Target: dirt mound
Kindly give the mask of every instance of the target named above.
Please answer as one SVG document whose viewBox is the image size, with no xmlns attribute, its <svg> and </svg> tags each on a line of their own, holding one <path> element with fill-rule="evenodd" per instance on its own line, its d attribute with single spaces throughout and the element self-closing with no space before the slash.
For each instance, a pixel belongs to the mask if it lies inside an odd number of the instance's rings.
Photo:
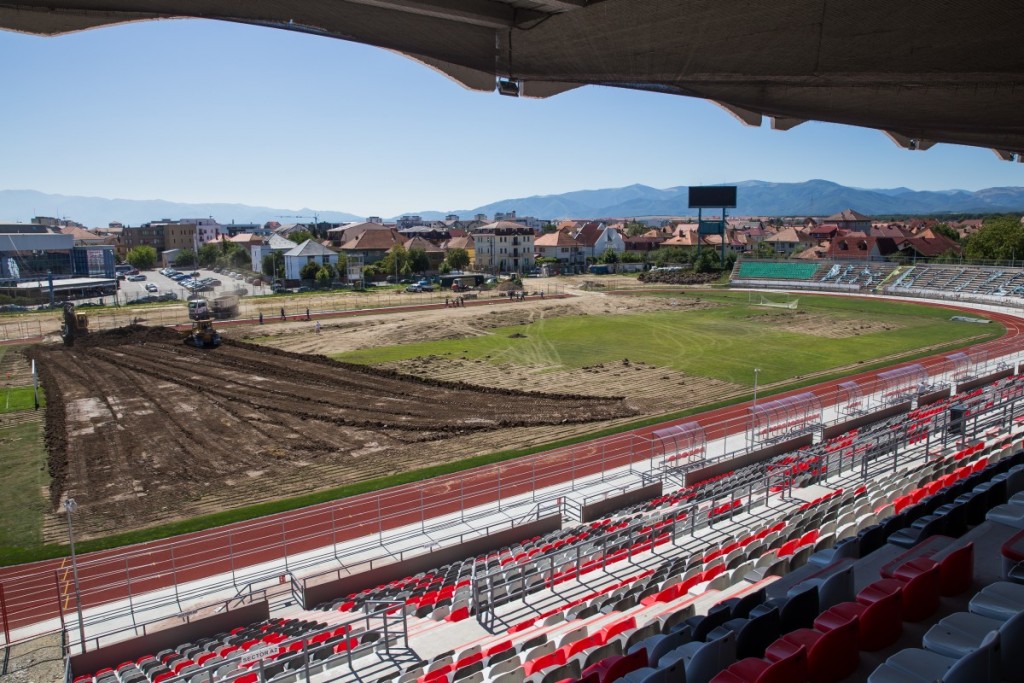
<svg viewBox="0 0 1024 683">
<path fill-rule="evenodd" d="M 138 326 L 105 334 L 92 334 L 70 347 L 56 345 L 32 349 L 47 397 L 45 438 L 51 477 L 51 500 L 55 507 L 71 492 L 85 511 L 82 522 L 86 536 L 126 529 L 394 473 L 465 456 L 464 439 L 493 433 L 490 451 L 516 446 L 508 435 L 544 426 L 582 424 L 635 414 L 620 398 L 534 392 L 428 377 L 414 377 L 389 369 L 350 365 L 312 354 L 297 354 L 230 340 L 217 349 L 202 350 L 184 345 L 175 332 Z"/>
<path fill-rule="evenodd" d="M 701 285 L 711 283 L 716 281 L 720 278 L 720 274 L 716 273 L 698 273 L 691 271 L 648 271 L 639 275 L 638 280 L 644 283 L 649 283 L 683 285 Z"/>
<path fill-rule="evenodd" d="M 170 328 L 162 327 L 151 327 L 137 323 L 120 327 L 94 332 L 79 336 L 74 340 L 74 346 L 81 348 L 130 344 L 141 344 L 149 342 L 181 342 L 183 336 Z"/>
</svg>

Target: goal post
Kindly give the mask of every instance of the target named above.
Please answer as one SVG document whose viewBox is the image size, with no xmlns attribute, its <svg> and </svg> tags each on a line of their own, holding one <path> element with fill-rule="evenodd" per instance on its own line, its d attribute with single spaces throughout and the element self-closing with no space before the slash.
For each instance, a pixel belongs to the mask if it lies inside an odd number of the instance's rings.
<svg viewBox="0 0 1024 683">
<path fill-rule="evenodd" d="M 787 301 L 779 302 L 773 301 L 762 295 L 758 295 L 758 300 L 753 302 L 752 305 L 757 306 L 795 310 L 798 308 L 799 299 L 797 298 L 791 299 Z"/>
</svg>

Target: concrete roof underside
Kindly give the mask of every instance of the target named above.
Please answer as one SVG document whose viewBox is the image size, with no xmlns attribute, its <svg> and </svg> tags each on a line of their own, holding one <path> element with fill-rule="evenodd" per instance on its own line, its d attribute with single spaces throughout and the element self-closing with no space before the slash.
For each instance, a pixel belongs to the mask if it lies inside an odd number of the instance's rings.
<svg viewBox="0 0 1024 683">
<path fill-rule="evenodd" d="M 748 125 L 759 125 L 765 116 L 783 131 L 809 119 L 880 129 L 909 149 L 926 149 L 937 141 L 990 148 L 1007 160 L 1024 155 L 1024 56 L 1020 4 L 1003 0 L 747 0 L 297 0 L 285 3 L 278 0 L 52 0 L 45 2 L 0 0 L 0 28 L 49 36 L 128 21 L 178 17 L 206 18 L 279 28 L 369 44 L 401 52 L 474 89 L 494 91 L 496 76 L 515 79 L 523 96 L 545 97 L 588 83 L 704 98 L 722 104 Z"/>
</svg>

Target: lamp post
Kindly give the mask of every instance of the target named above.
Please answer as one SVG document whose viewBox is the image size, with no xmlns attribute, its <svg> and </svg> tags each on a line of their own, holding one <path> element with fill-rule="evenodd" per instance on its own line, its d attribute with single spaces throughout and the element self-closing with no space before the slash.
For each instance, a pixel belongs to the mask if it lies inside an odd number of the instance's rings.
<svg viewBox="0 0 1024 683">
<path fill-rule="evenodd" d="M 754 378 L 753 397 L 752 406 L 756 408 L 757 402 L 758 380 L 760 369 L 758 368 L 754 368 Z"/>
<path fill-rule="evenodd" d="M 84 624 L 78 575 L 77 560 L 75 549 L 72 518 L 73 513 L 77 511 L 77 503 L 72 497 L 65 500 L 64 507 L 67 514 L 68 530 L 71 554 L 74 586 L 79 627 L 80 637 L 80 645 L 82 653 L 86 653 Z"/>
</svg>

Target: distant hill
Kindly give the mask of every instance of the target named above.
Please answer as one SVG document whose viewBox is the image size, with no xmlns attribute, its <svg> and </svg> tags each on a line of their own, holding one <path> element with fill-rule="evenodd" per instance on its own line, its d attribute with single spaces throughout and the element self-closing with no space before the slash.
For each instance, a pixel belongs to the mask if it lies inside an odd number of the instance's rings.
<svg viewBox="0 0 1024 683">
<path fill-rule="evenodd" d="M 321 221 L 342 222 L 362 220 L 360 216 L 338 211 L 318 211 L 309 208 L 289 209 L 262 207 L 225 203 L 185 203 L 160 200 L 129 200 L 47 194 L 30 190 L 0 190 L 0 221 L 12 221 L 28 222 L 33 216 L 47 216 L 66 217 L 90 227 L 104 227 L 115 221 L 128 225 L 136 225 L 165 218 L 195 218 L 212 216 L 221 223 L 263 223 L 275 219 L 281 223 L 306 222 L 300 219 L 278 218 L 278 216 L 312 216 L 316 213 Z"/>
<path fill-rule="evenodd" d="M 851 208 L 867 215 L 904 214 L 1024 212 L 1024 187 L 1006 187 L 977 190 L 916 191 L 908 188 L 878 189 L 853 188 L 824 180 L 811 180 L 799 183 L 777 183 L 755 180 L 738 182 L 738 206 L 729 212 L 733 215 L 799 216 L 807 215 L 824 216 Z M 91 227 L 104 226 L 113 221 L 134 225 L 163 218 L 213 217 L 222 223 L 239 222 L 304 222 L 280 216 L 312 216 L 315 212 L 322 221 L 341 222 L 363 220 L 361 216 L 341 211 L 260 207 L 226 203 L 206 204 L 175 203 L 162 200 L 126 200 L 44 194 L 28 190 L 0 190 L 0 219 L 27 222 L 35 215 L 66 216 Z M 480 212 L 492 217 L 495 212 L 516 211 L 518 215 L 549 219 L 692 215 L 696 212 L 688 208 L 688 187 L 682 186 L 662 189 L 636 184 L 627 187 L 576 191 L 560 194 L 501 200 L 471 209 L 452 211 L 429 211 L 409 212 L 430 220 L 440 219 L 451 212 L 467 220 Z"/>
<path fill-rule="evenodd" d="M 991 212 L 1024 212 L 1024 187 L 990 188 L 973 192 L 962 190 L 934 191 L 917 191 L 906 188 L 884 189 L 865 189 L 848 187 L 824 180 L 811 180 L 799 183 L 778 183 L 751 180 L 734 183 L 738 186 L 737 207 L 729 212 L 734 215 L 766 215 L 773 216 L 828 215 L 851 208 L 868 215 Z M 465 219 L 482 212 L 492 216 L 495 211 L 516 211 L 518 215 L 545 218 L 624 217 L 690 215 L 696 212 L 688 208 L 688 186 L 659 189 L 638 184 L 622 188 L 580 191 L 562 194 L 501 200 L 472 210 L 455 212 Z"/>
</svg>

